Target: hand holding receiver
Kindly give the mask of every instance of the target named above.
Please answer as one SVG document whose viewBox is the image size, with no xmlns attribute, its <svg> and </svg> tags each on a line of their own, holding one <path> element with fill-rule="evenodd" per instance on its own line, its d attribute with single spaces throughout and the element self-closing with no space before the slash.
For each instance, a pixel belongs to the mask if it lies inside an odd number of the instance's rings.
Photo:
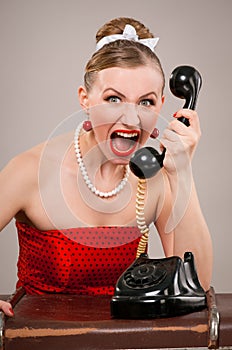
<svg viewBox="0 0 232 350">
<path fill-rule="evenodd" d="M 175 68 L 170 77 L 169 86 L 170 84 L 170 89 L 175 96 L 182 99 L 186 99 L 183 108 L 195 110 L 197 99 L 202 83 L 202 79 L 200 73 L 194 68 L 190 66 L 180 66 Z M 131 170 L 137 177 L 142 179 L 149 178 L 155 176 L 158 171 L 163 167 L 163 162 L 165 157 L 166 149 L 164 148 L 162 153 L 160 153 L 152 147 L 144 147 L 135 152 L 130 161 L 129 164 Z M 188 118 L 184 117 L 180 117 L 177 119 L 189 127 L 189 122 Z"/>
</svg>

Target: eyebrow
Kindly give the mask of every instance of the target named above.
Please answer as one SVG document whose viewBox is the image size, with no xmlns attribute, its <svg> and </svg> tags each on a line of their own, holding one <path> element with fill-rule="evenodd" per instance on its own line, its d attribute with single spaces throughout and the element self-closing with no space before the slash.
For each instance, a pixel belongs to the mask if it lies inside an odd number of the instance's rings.
<svg viewBox="0 0 232 350">
<path fill-rule="evenodd" d="M 150 91 L 152 92 L 147 93 L 139 98 L 144 98 L 149 95 L 155 95 L 156 99 L 158 97 L 156 93 L 154 91 Z"/>
<path fill-rule="evenodd" d="M 125 98 L 127 96 L 125 96 L 121 93 L 113 88 L 108 88 L 104 90 L 103 93 L 103 94 L 109 91 L 110 90 L 115 92 L 116 94 L 121 96 Z"/>
</svg>

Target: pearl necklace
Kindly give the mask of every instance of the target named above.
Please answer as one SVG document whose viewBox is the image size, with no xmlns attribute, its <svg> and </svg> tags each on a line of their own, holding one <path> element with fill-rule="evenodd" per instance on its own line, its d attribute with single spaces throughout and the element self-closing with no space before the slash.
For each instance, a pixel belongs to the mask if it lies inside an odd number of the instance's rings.
<svg viewBox="0 0 232 350">
<path fill-rule="evenodd" d="M 116 195 L 123 189 L 127 182 L 129 175 L 129 166 L 127 166 L 126 165 L 124 178 L 120 181 L 119 185 L 109 192 L 103 192 L 98 190 L 92 183 L 88 175 L 84 164 L 83 161 L 80 149 L 80 144 L 79 140 L 80 136 L 80 132 L 82 128 L 83 123 L 80 123 L 77 128 L 75 132 L 74 139 L 74 144 L 77 161 L 78 164 L 83 178 L 88 188 L 96 195 L 102 198 L 108 198 Z"/>
</svg>

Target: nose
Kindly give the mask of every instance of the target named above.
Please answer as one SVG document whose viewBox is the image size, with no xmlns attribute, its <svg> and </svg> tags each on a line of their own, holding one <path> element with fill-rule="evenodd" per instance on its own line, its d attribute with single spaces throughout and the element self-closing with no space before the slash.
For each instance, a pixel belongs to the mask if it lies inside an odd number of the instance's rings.
<svg viewBox="0 0 232 350">
<path fill-rule="evenodd" d="M 138 109 L 136 104 L 128 103 L 124 103 L 123 106 L 122 115 L 120 119 L 123 124 L 130 126 L 139 126 L 140 124 L 140 120 L 138 112 Z"/>
</svg>

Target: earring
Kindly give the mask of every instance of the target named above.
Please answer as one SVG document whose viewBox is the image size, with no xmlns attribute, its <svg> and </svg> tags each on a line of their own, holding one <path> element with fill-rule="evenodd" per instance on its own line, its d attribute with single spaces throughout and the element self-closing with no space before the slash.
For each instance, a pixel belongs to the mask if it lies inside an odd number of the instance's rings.
<svg viewBox="0 0 232 350">
<path fill-rule="evenodd" d="M 92 126 L 91 121 L 87 120 L 83 122 L 83 129 L 88 132 L 92 130 Z"/>
<path fill-rule="evenodd" d="M 150 137 L 154 139 L 156 139 L 159 135 L 159 130 L 156 128 L 155 127 L 150 136 Z"/>
</svg>

